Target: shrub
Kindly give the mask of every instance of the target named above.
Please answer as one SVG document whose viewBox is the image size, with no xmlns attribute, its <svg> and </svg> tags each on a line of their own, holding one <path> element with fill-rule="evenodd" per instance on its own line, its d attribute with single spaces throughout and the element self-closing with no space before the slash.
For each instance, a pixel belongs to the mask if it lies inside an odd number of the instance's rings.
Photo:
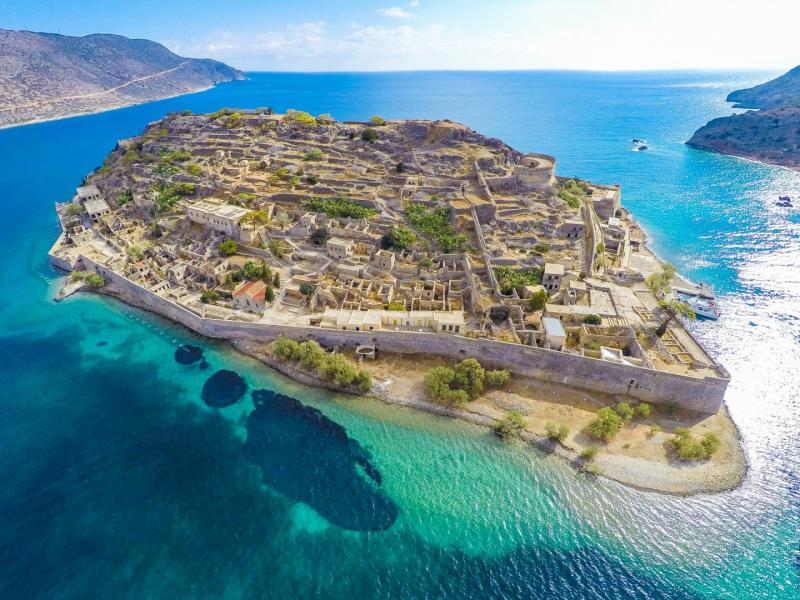
<svg viewBox="0 0 800 600">
<path fill-rule="evenodd" d="M 321 227 L 313 231 L 310 237 L 311 242 L 315 245 L 320 246 L 324 245 L 331 237 L 331 236 L 327 228 Z"/>
<path fill-rule="evenodd" d="M 529 309 L 532 311 L 538 311 L 543 309 L 548 299 L 548 293 L 543 289 L 536 291 L 530 298 L 529 303 Z"/>
<path fill-rule="evenodd" d="M 642 418 L 646 418 L 650 416 L 652 411 L 652 408 L 650 404 L 643 402 L 641 402 L 634 407 L 635 412 L 638 417 Z"/>
<path fill-rule="evenodd" d="M 125 250 L 130 259 L 134 261 L 137 261 L 142 259 L 144 255 L 144 251 L 140 246 L 136 245 L 131 245 Z"/>
<path fill-rule="evenodd" d="M 647 439 L 651 439 L 658 433 L 662 430 L 660 426 L 656 424 L 655 424 L 650 427 L 650 428 L 646 435 Z"/>
<path fill-rule="evenodd" d="M 294 357 L 300 362 L 301 366 L 307 369 L 316 369 L 321 367 L 326 358 L 326 353 L 317 342 L 313 340 L 309 340 L 300 344 Z"/>
<path fill-rule="evenodd" d="M 596 446 L 589 446 L 580 452 L 580 458 L 586 461 L 590 461 L 593 460 L 599 451 L 599 448 Z"/>
<path fill-rule="evenodd" d="M 317 148 L 313 148 L 305 152 L 303 159 L 306 161 L 317 160 L 321 159 L 323 157 L 323 153 L 321 149 Z"/>
<path fill-rule="evenodd" d="M 352 383 L 357 389 L 363 393 L 367 393 L 371 390 L 372 386 L 371 374 L 365 370 L 359 370 L 356 375 Z"/>
<path fill-rule="evenodd" d="M 426 258 L 422 258 L 419 262 L 419 266 L 426 269 L 432 267 L 433 263 L 432 259 L 425 257 Z"/>
<path fill-rule="evenodd" d="M 425 383 L 429 393 L 434 400 L 445 403 L 457 405 L 465 404 L 468 400 L 466 391 L 459 389 L 453 389 L 451 386 L 455 379 L 455 372 L 448 367 L 441 366 L 435 367 L 429 371 L 425 378 Z"/>
<path fill-rule="evenodd" d="M 70 204 L 66 210 L 67 214 L 71 216 L 75 216 L 80 215 L 83 211 L 83 206 L 79 204 Z"/>
<path fill-rule="evenodd" d="M 308 174 L 305 179 L 306 179 L 306 182 L 310 185 L 316 185 L 319 181 L 318 177 L 312 174 Z"/>
<path fill-rule="evenodd" d="M 582 471 L 587 474 L 594 476 L 599 476 L 603 474 L 602 468 L 598 465 L 594 463 L 589 463 L 583 466 Z"/>
<path fill-rule="evenodd" d="M 462 361 L 455 366 L 453 383 L 456 388 L 464 390 L 467 394 L 469 398 L 476 398 L 483 390 L 484 385 L 485 371 L 478 361 L 473 358 L 469 358 Z"/>
<path fill-rule="evenodd" d="M 269 283 L 272 277 L 272 273 L 270 267 L 263 262 L 259 264 L 252 261 L 247 261 L 242 267 L 235 272 L 234 280 L 239 281 L 243 280 L 252 281 L 261 280 Z"/>
<path fill-rule="evenodd" d="M 184 166 L 184 170 L 189 174 L 194 176 L 198 176 L 202 173 L 202 169 L 201 165 L 194 163 L 190 163 Z"/>
<path fill-rule="evenodd" d="M 420 233 L 434 240 L 445 253 L 451 253 L 466 250 L 468 245 L 466 235 L 457 233 L 451 221 L 451 208 L 447 206 L 432 208 L 420 203 L 411 203 L 406 207 L 405 215 L 410 224 Z"/>
<path fill-rule="evenodd" d="M 506 386 L 510 380 L 510 372 L 505 369 L 501 370 L 487 370 L 485 373 L 485 382 L 488 387 L 497 388 L 502 388 Z"/>
<path fill-rule="evenodd" d="M 511 268 L 506 266 L 502 266 L 494 268 L 494 273 L 501 291 L 504 294 L 510 294 L 514 289 L 529 285 L 537 285 L 541 283 L 543 273 L 543 269 L 539 267 L 535 267 L 522 271 L 515 271 Z"/>
<path fill-rule="evenodd" d="M 222 242 L 218 246 L 218 250 L 223 254 L 229 256 L 235 254 L 238 250 L 238 243 L 233 240 L 227 240 Z"/>
<path fill-rule="evenodd" d="M 330 114 L 326 113 L 322 114 L 321 114 L 316 117 L 316 121 L 320 124 L 331 124 L 335 122 L 335 120 Z"/>
<path fill-rule="evenodd" d="M 336 354 L 325 356 L 320 368 L 320 371 L 324 378 L 331 381 L 337 385 L 344 386 L 352 384 L 356 378 L 357 372 L 354 366 L 341 354 Z"/>
<path fill-rule="evenodd" d="M 309 282 L 305 282 L 300 285 L 299 290 L 303 295 L 307 296 L 311 296 L 315 290 L 315 286 Z"/>
<path fill-rule="evenodd" d="M 201 292 L 200 298 L 201 302 L 206 303 L 217 301 L 220 297 L 218 293 L 214 290 L 210 289 L 206 289 Z"/>
<path fill-rule="evenodd" d="M 591 437 L 609 442 L 618 432 L 622 424 L 622 419 L 615 411 L 608 407 L 604 407 L 599 410 L 596 417 L 588 425 L 585 432 Z"/>
<path fill-rule="evenodd" d="M 405 309 L 405 304 L 400 302 L 392 302 L 385 305 L 385 309 L 391 311 L 404 311 Z"/>
<path fill-rule="evenodd" d="M 634 415 L 634 412 L 631 406 L 627 402 L 622 402 L 617 405 L 615 409 L 616 413 L 619 415 L 623 422 L 626 425 L 631 423 Z"/>
<path fill-rule="evenodd" d="M 401 161 L 399 161 L 395 166 L 395 172 L 399 173 L 403 173 L 405 170 L 405 164 Z"/>
<path fill-rule="evenodd" d="M 383 126 L 387 123 L 383 117 L 376 115 L 377 116 L 373 116 L 369 119 L 369 123 L 374 126 Z"/>
<path fill-rule="evenodd" d="M 490 318 L 493 322 L 498 324 L 508 320 L 510 314 L 510 310 L 508 306 L 502 305 L 495 305 L 490 308 L 490 312 L 489 314 Z"/>
<path fill-rule="evenodd" d="M 583 322 L 584 324 L 593 325 L 600 325 L 602 321 L 600 316 L 593 314 L 591 314 L 584 317 Z"/>
<path fill-rule="evenodd" d="M 519 412 L 511 410 L 502 418 L 495 423 L 494 429 L 496 434 L 502 438 L 518 437 L 525 426 L 523 417 Z"/>
<path fill-rule="evenodd" d="M 274 274 L 273 281 L 273 285 L 275 288 L 279 288 L 281 283 L 280 273 L 276 271 Z"/>
<path fill-rule="evenodd" d="M 275 295 L 273 290 L 272 287 L 267 287 L 265 291 L 265 298 L 266 302 L 273 302 L 275 298 Z"/>
<path fill-rule="evenodd" d="M 679 458 L 686 461 L 695 460 L 708 460 L 718 449 L 720 445 L 720 440 L 715 434 L 711 433 L 705 434 L 702 439 L 698 440 L 691 435 L 690 431 L 686 428 L 676 428 L 673 432 L 673 437 L 670 443 Z"/>
<path fill-rule="evenodd" d="M 116 201 L 119 206 L 123 206 L 133 201 L 133 195 L 131 189 L 127 189 L 120 193 L 117 197 Z"/>
<path fill-rule="evenodd" d="M 84 278 L 84 281 L 89 285 L 96 288 L 102 287 L 105 283 L 105 279 L 101 276 L 95 273 L 87 273 Z"/>
<path fill-rule="evenodd" d="M 281 240 L 274 239 L 269 242 L 268 247 L 271 253 L 278 259 L 282 258 L 286 254 L 280 241 Z"/>
<path fill-rule="evenodd" d="M 294 360 L 297 354 L 299 346 L 299 343 L 283 336 L 279 336 L 272 344 L 272 349 L 275 355 L 280 359 L 285 361 L 288 360 Z"/>
<path fill-rule="evenodd" d="M 574 180 L 569 180 L 564 183 L 558 193 L 558 197 L 565 201 L 570 208 L 577 209 L 580 207 L 582 201 L 586 200 L 588 196 L 587 194 L 589 189 L 585 183 Z"/>
<path fill-rule="evenodd" d="M 364 129 L 361 133 L 361 139 L 366 142 L 371 143 L 378 139 L 378 135 L 374 128 L 369 127 Z"/>
<path fill-rule="evenodd" d="M 532 249 L 533 253 L 541 255 L 545 254 L 549 252 L 550 248 L 549 244 L 545 243 L 537 243 Z"/>
<path fill-rule="evenodd" d="M 323 213 L 332 218 L 341 218 L 364 219 L 373 217 L 377 212 L 373 209 L 362 206 L 343 198 L 323 199 L 317 198 L 313 198 L 305 203 L 309 210 L 319 213 Z"/>
<path fill-rule="evenodd" d="M 565 440 L 569 433 L 569 428 L 563 424 L 556 424 L 548 421 L 545 426 L 546 435 L 549 440 L 561 443 Z"/>
<path fill-rule="evenodd" d="M 381 247 L 384 249 L 393 249 L 401 251 L 413 245 L 417 240 L 416 235 L 408 228 L 400 226 L 393 226 L 392 229 L 381 238 Z"/>
<path fill-rule="evenodd" d="M 317 120 L 307 112 L 290 109 L 286 111 L 286 118 L 292 122 L 305 127 L 308 127 L 317 125 Z"/>
</svg>

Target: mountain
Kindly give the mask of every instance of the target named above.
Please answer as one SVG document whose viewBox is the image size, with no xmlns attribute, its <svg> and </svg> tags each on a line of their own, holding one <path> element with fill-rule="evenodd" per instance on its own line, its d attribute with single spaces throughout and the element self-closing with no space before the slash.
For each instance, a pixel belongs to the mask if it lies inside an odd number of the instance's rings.
<svg viewBox="0 0 800 600">
<path fill-rule="evenodd" d="M 734 108 L 744 108 L 759 109 L 713 120 L 696 131 L 687 144 L 696 147 L 800 170 L 800 65 L 780 77 L 751 88 L 735 91 L 728 95 L 727 101 L 734 103 Z"/>
<path fill-rule="evenodd" d="M 218 61 L 180 57 L 156 42 L 108 34 L 94 34 L 81 37 L 0 29 L 0 127 L 105 110 L 202 90 L 222 82 L 244 79 L 243 73 Z"/>
</svg>

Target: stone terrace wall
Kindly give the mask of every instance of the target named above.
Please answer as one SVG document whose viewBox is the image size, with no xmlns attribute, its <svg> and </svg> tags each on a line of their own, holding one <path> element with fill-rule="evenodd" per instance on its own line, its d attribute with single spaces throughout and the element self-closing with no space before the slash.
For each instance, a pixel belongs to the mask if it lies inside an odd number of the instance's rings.
<svg viewBox="0 0 800 600">
<path fill-rule="evenodd" d="M 491 368 L 507 368 L 513 372 L 547 381 L 610 394 L 627 394 L 639 400 L 660 404 L 673 403 L 686 409 L 714 414 L 721 406 L 728 383 L 728 378 L 695 378 L 534 347 L 489 340 L 478 340 L 449 334 L 396 331 L 353 332 L 313 327 L 301 327 L 206 319 L 146 289 L 86 257 L 81 257 L 85 267 L 102 275 L 134 298 L 143 306 L 208 337 L 227 339 L 254 339 L 267 341 L 283 335 L 300 341 L 314 339 L 326 347 L 352 348 L 361 343 L 375 344 L 379 350 L 403 353 L 434 354 L 457 360 L 472 356 Z"/>
</svg>

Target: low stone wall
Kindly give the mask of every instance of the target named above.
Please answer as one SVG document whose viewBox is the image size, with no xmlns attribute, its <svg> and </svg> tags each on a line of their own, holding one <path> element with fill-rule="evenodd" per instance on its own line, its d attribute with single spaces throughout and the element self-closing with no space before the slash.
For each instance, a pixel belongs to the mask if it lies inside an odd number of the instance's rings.
<svg viewBox="0 0 800 600">
<path fill-rule="evenodd" d="M 384 351 L 419 354 L 433 354 L 457 360 L 473 356 L 490 368 L 502 368 L 546 381 L 609 394 L 627 394 L 639 400 L 655 403 L 673 403 L 683 408 L 705 413 L 715 413 L 721 406 L 729 378 L 696 378 L 534 347 L 491 340 L 480 340 L 449 334 L 400 331 L 353 332 L 313 327 L 290 326 L 203 318 L 85 257 L 81 257 L 84 266 L 103 276 L 143 307 L 179 323 L 207 337 L 235 340 L 251 339 L 267 341 L 282 335 L 300 341 L 314 339 L 324 346 L 353 349 L 359 344 L 371 344 Z"/>
</svg>

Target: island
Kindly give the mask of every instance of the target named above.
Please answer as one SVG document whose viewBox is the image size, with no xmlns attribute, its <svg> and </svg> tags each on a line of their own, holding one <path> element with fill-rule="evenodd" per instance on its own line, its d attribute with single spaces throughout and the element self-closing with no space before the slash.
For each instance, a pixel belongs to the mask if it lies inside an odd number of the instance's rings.
<svg viewBox="0 0 800 600">
<path fill-rule="evenodd" d="M 62 232 L 49 253 L 51 264 L 69 272 L 60 298 L 81 289 L 99 292 L 166 317 L 208 337 L 230 340 L 237 349 L 302 382 L 354 394 L 371 394 L 387 401 L 490 425 L 503 437 L 524 439 L 565 458 L 587 476 L 603 475 L 640 488 L 683 494 L 731 489 L 742 480 L 746 464 L 735 427 L 722 404 L 730 376 L 684 326 L 680 315 L 694 316 L 677 294 L 701 295 L 710 292 L 685 280 L 647 248 L 644 232 L 621 204 L 621 187 L 556 176 L 555 157 L 521 152 L 451 120 L 385 120 L 377 115 L 363 122 L 340 122 L 323 113 L 223 110 L 210 114 L 174 113 L 148 125 L 139 137 L 119 141 L 102 165 L 90 173 L 71 200 L 55 204 Z"/>
<path fill-rule="evenodd" d="M 796 170 L 800 169 L 800 65 L 780 77 L 751 88 L 735 91 L 728 95 L 727 101 L 734 103 L 734 108 L 758 109 L 712 120 L 696 131 L 687 144 L 691 146 L 758 161 L 783 166 Z"/>
<path fill-rule="evenodd" d="M 156 42 L 107 34 L 96 34 L 78 37 L 55 34 L 0 29 L 0 128 L 102 111 L 203 90 L 222 82 L 244 79 L 244 74 L 220 62 L 208 59 L 194 59 L 178 56 Z"/>
</svg>

